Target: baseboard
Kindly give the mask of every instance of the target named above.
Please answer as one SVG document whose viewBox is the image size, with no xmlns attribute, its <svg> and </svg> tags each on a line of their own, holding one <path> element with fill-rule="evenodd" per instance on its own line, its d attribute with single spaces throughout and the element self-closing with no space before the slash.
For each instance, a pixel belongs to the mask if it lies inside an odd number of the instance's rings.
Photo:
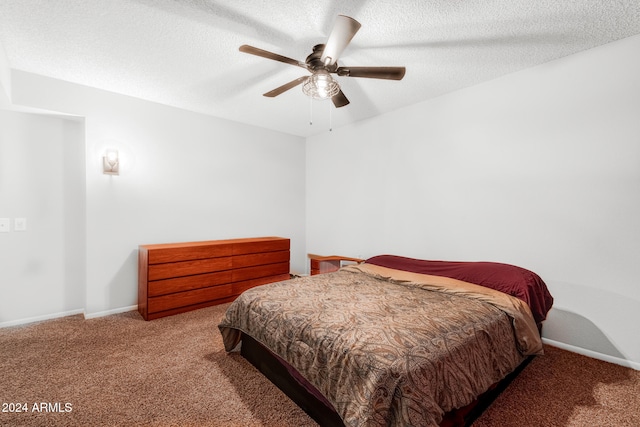
<svg viewBox="0 0 640 427">
<path fill-rule="evenodd" d="M 0 323 L 0 328 L 22 325 L 54 319 L 64 317 L 81 314 L 85 313 L 83 309 L 76 309 L 78 310 L 73 310 L 51 314 L 44 315 L 4 322 Z"/>
<path fill-rule="evenodd" d="M 92 313 L 85 313 L 84 315 L 85 319 L 90 319 L 107 316 L 126 312 L 135 311 L 138 309 L 138 305 L 130 305 L 132 306 L 123 307 L 115 309 L 98 312 Z"/>
<path fill-rule="evenodd" d="M 135 305 L 93 313 L 87 313 L 82 309 L 73 310 L 69 311 L 27 318 L 4 322 L 0 323 L 0 328 L 24 325 L 32 323 L 56 319 L 58 318 L 81 314 L 84 315 L 84 319 L 90 319 L 137 310 L 138 306 L 136 305 Z"/>
<path fill-rule="evenodd" d="M 564 343 L 548 339 L 543 337 L 542 339 L 543 343 L 555 347 L 596 359 L 619 365 L 640 371 L 640 363 L 616 357 L 612 356 Z"/>
</svg>

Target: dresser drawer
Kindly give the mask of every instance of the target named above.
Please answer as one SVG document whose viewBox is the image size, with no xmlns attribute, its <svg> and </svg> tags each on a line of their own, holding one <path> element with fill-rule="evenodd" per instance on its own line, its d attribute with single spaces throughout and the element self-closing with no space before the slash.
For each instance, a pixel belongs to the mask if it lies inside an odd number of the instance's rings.
<svg viewBox="0 0 640 427">
<path fill-rule="evenodd" d="M 233 295 L 233 289 L 231 283 L 207 288 L 170 294 L 156 297 L 150 297 L 148 301 L 148 309 L 149 313 L 153 313 L 201 303 L 229 297 Z"/>
<path fill-rule="evenodd" d="M 243 268 L 247 267 L 288 262 L 290 258 L 290 253 L 287 249 L 287 251 L 268 252 L 251 254 L 239 255 L 233 257 L 232 264 L 233 268 Z"/>
<path fill-rule="evenodd" d="M 230 270 L 226 271 L 194 275 L 177 278 L 166 279 L 162 280 L 150 281 L 148 292 L 149 297 L 153 297 L 178 292 L 185 291 L 229 283 L 232 281 L 232 274 Z"/>
<path fill-rule="evenodd" d="M 289 251 L 290 247 L 290 243 L 289 239 L 279 238 L 266 238 L 264 239 L 256 239 L 252 241 L 247 241 L 235 244 L 233 251 L 233 255 L 253 254 L 257 253 L 281 251 Z"/>
<path fill-rule="evenodd" d="M 148 250 L 149 264 L 159 264 L 163 263 L 222 257 L 233 255 L 233 243 L 216 243 L 213 240 L 210 244 L 197 242 L 180 244 L 174 244 L 150 245 Z"/>
<path fill-rule="evenodd" d="M 283 263 L 272 264 L 236 269 L 232 270 L 232 281 L 235 282 L 265 277 L 276 276 L 289 273 L 289 265 L 288 261 Z"/>
<path fill-rule="evenodd" d="M 245 291 L 251 288 L 258 286 L 276 282 L 290 279 L 290 274 L 280 274 L 282 275 L 263 277 L 256 279 L 247 280 L 233 283 L 233 294 L 240 294 Z"/>
<path fill-rule="evenodd" d="M 200 274 L 214 272 L 229 270 L 232 268 L 232 257 L 223 257 L 221 258 L 214 258 L 201 260 L 176 262 L 159 264 L 149 265 L 148 276 L 149 281 Z"/>
</svg>

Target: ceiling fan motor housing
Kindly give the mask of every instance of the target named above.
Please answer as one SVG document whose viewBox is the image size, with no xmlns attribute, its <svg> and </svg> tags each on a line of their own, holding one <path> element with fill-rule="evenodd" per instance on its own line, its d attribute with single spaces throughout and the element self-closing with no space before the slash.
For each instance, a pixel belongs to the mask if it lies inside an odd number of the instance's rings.
<svg viewBox="0 0 640 427">
<path fill-rule="evenodd" d="M 321 69 L 331 73 L 336 72 L 338 65 L 336 61 L 331 65 L 327 65 L 323 62 L 321 58 L 325 48 L 325 44 L 318 44 L 313 47 L 313 52 L 306 58 L 305 63 L 307 64 L 307 68 L 311 71 L 314 72 Z"/>
</svg>

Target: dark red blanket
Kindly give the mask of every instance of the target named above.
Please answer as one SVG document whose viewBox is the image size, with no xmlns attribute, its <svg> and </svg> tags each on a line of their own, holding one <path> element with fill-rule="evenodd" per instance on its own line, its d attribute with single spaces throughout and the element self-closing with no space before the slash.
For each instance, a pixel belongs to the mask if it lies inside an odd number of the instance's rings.
<svg viewBox="0 0 640 427">
<path fill-rule="evenodd" d="M 410 272 L 447 277 L 479 285 L 500 291 L 521 299 L 529 305 L 536 323 L 540 324 L 544 320 L 553 303 L 553 298 L 543 280 L 536 274 L 523 268 L 512 265 L 492 262 L 461 262 L 422 260 L 392 255 L 378 255 L 366 260 L 367 263 Z"/>
</svg>

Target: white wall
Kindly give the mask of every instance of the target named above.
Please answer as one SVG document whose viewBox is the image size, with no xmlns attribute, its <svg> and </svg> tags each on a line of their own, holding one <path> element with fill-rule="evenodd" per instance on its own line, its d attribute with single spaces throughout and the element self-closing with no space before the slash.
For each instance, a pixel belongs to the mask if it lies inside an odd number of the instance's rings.
<svg viewBox="0 0 640 427">
<path fill-rule="evenodd" d="M 533 68 L 322 135 L 307 139 L 307 252 L 368 257 L 382 252 L 429 259 L 498 261 L 520 265 L 541 274 L 557 301 L 543 332 L 546 338 L 640 364 L 640 154 L 640 35 Z"/>
<path fill-rule="evenodd" d="M 0 325 L 18 319 L 36 320 L 54 314 L 68 314 L 82 311 L 84 304 L 84 205 L 84 126 L 82 122 L 0 110 L 0 218 L 10 218 L 10 232 L 0 234 Z M 26 231 L 14 231 L 14 218 L 26 218 Z"/>
<path fill-rule="evenodd" d="M 14 70 L 12 76 L 12 94 L 14 104 L 85 117 L 86 141 L 86 298 L 84 309 L 89 316 L 131 308 L 137 304 L 137 247 L 142 244 L 276 235 L 292 238 L 292 271 L 302 271 L 306 268 L 304 219 L 305 215 L 304 139 L 210 117 L 137 99 Z M 120 176 L 102 175 L 102 157 L 107 148 L 118 148 L 121 161 Z"/>
<path fill-rule="evenodd" d="M 0 40 L 0 108 L 6 107 L 10 104 L 11 96 L 11 75 L 10 66 L 6 54 L 4 47 Z"/>
</svg>

